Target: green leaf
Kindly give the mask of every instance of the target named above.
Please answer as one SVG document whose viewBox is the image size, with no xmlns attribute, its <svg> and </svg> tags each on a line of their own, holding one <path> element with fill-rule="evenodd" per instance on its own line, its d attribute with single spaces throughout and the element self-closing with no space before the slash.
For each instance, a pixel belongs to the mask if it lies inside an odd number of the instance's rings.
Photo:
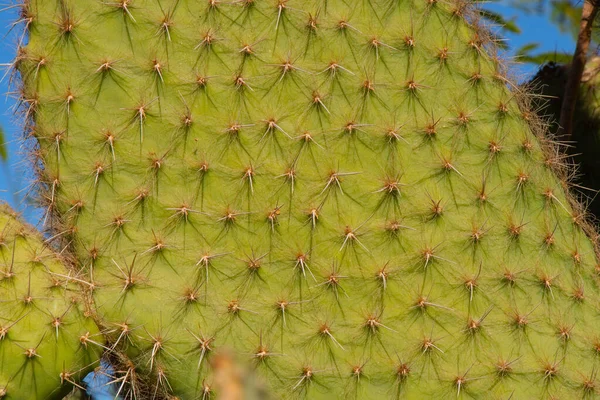
<svg viewBox="0 0 600 400">
<path fill-rule="evenodd" d="M 521 57 L 521 56 L 530 54 L 532 51 L 536 50 L 540 47 L 540 43 L 528 43 L 516 50 L 515 53 L 517 57 Z"/>
<path fill-rule="evenodd" d="M 513 33 L 520 34 L 521 32 L 520 28 L 516 24 L 513 20 L 506 20 L 501 14 L 485 9 L 481 9 L 477 12 L 479 12 L 480 16 L 494 24 L 498 25 L 505 31 Z"/>
<path fill-rule="evenodd" d="M 523 54 L 517 53 L 518 61 L 526 63 L 531 63 L 541 65 L 551 61 L 556 63 L 563 64 L 569 64 L 572 60 L 572 54 L 568 53 L 558 52 L 546 52 L 542 53 L 536 54 L 535 55 L 524 53 Z"/>
<path fill-rule="evenodd" d="M 6 161 L 8 159 L 8 155 L 6 147 L 4 131 L 4 130 L 0 125 L 0 158 L 2 161 Z"/>
<path fill-rule="evenodd" d="M 519 10 L 525 13 L 541 15 L 545 12 L 545 4 L 546 0 L 514 0 L 509 3 L 511 7 Z"/>
</svg>

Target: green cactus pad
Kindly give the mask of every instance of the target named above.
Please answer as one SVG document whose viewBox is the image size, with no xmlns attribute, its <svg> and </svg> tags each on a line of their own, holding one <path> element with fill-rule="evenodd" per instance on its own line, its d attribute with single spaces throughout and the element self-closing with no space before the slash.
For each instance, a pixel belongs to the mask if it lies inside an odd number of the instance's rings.
<svg viewBox="0 0 600 400">
<path fill-rule="evenodd" d="M 523 110 L 481 30 L 468 21 L 468 7 L 460 2 L 428 0 L 304 0 L 176 1 L 120 0 L 116 2 L 33 0 L 23 7 L 30 16 L 28 43 L 16 61 L 23 80 L 22 108 L 39 143 L 40 181 L 50 222 L 79 263 L 112 346 L 130 359 L 118 368 L 128 382 L 121 394 L 139 398 L 205 399 L 219 392 L 213 360 L 222 351 L 233 351 L 237 358 L 251 364 L 277 398 L 516 398 L 576 398 L 597 395 L 599 297 L 595 247 L 582 228 L 583 221 L 566 192 L 567 182 L 556 173 L 562 158 L 534 134 L 530 115 Z"/>
<path fill-rule="evenodd" d="M 0 399 L 61 399 L 75 386 L 81 387 L 78 382 L 96 365 L 102 352 L 103 340 L 78 291 L 76 279 L 70 275 L 61 258 L 46 246 L 35 230 L 23 224 L 6 204 L 0 204 Z"/>
</svg>

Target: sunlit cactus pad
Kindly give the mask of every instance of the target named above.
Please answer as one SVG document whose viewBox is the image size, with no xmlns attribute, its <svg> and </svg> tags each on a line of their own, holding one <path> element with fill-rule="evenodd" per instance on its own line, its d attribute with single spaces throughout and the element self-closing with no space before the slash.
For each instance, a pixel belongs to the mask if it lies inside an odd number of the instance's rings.
<svg viewBox="0 0 600 400">
<path fill-rule="evenodd" d="M 61 258 L 45 246 L 37 232 L 24 224 L 5 204 L 0 204 L 0 399 L 24 399 L 38 400 L 49 399 L 60 399 L 68 393 L 78 381 L 97 365 L 97 361 L 102 353 L 103 340 L 88 312 L 84 300 L 78 292 L 76 282 L 63 264 Z"/>
<path fill-rule="evenodd" d="M 252 365 L 276 398 L 486 398 L 509 399 L 594 397 L 597 393 L 599 296 L 594 243 L 584 233 L 581 215 L 565 192 L 567 183 L 555 173 L 562 159 L 533 133 L 530 115 L 518 103 L 523 96 L 511 91 L 483 31 L 470 24 L 468 7 L 460 2 L 435 0 L 328 0 L 30 1 L 25 7 L 30 38 L 16 63 L 23 77 L 22 109 L 39 144 L 40 178 L 48 223 L 78 263 L 111 346 L 130 359 L 116 367 L 122 378 L 121 395 L 128 397 L 202 399 L 219 394 L 211 359 L 225 349 Z"/>
</svg>

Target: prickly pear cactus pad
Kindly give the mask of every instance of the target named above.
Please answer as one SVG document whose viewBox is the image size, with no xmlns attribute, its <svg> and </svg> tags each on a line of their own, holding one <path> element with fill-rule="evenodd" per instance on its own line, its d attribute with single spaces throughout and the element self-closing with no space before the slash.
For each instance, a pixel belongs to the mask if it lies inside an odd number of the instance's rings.
<svg viewBox="0 0 600 400">
<path fill-rule="evenodd" d="M 36 232 L 23 224 L 5 204 L 0 204 L 0 399 L 61 399 L 94 367 L 101 354 L 103 341 L 94 322 L 88 315 L 73 278 L 69 274 L 57 255 L 44 245 Z"/>
<path fill-rule="evenodd" d="M 277 398 L 499 398 L 577 398 L 597 395 L 596 375 L 600 346 L 595 246 L 582 229 L 583 221 L 566 192 L 567 182 L 555 172 L 561 163 L 560 155 L 539 140 L 496 60 L 482 31 L 468 21 L 468 6 L 459 2 L 435 0 L 200 0 L 149 1 L 29 0 L 22 7 L 29 39 L 15 62 L 22 76 L 22 109 L 39 144 L 41 190 L 49 225 L 77 259 L 112 349 L 121 352 L 122 395 L 139 398 L 207 398 L 218 393 L 212 360 L 223 349 L 254 366 Z"/>
</svg>

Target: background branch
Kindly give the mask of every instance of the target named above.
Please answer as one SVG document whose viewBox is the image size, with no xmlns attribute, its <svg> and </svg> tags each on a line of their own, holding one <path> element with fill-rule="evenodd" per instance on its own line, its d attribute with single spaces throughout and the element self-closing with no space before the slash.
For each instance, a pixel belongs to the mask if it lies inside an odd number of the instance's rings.
<svg viewBox="0 0 600 400">
<path fill-rule="evenodd" d="M 560 127 L 558 133 L 562 136 L 567 139 L 571 137 L 573 129 L 573 120 L 580 83 L 585 66 L 592 35 L 592 26 L 598 11 L 599 0 L 585 0 L 583 7 L 579 33 L 575 51 L 566 86 L 562 104 L 559 122 Z"/>
</svg>

